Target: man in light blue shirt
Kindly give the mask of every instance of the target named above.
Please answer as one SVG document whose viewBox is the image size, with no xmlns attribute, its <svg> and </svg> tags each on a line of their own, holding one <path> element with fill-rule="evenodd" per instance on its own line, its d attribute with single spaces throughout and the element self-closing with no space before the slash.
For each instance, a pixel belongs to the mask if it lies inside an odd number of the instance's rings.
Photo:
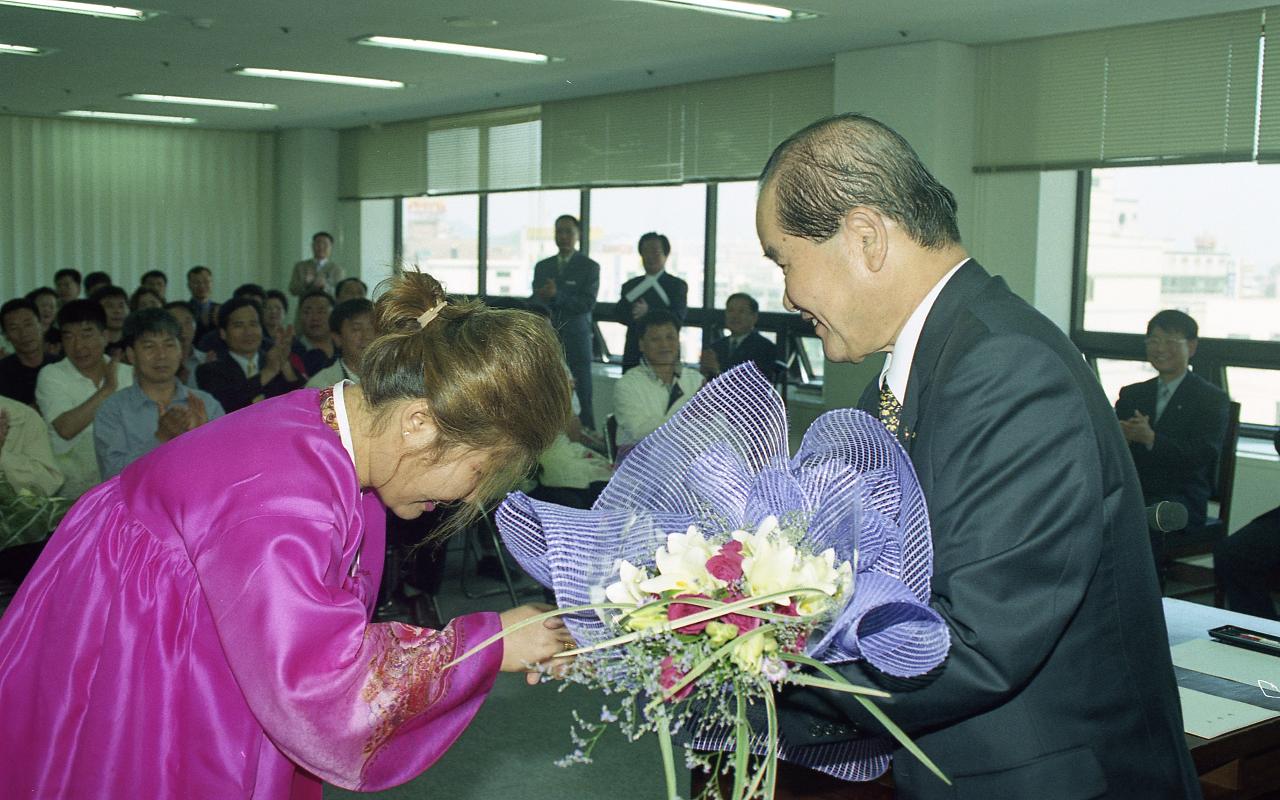
<svg viewBox="0 0 1280 800">
<path fill-rule="evenodd" d="M 134 384 L 104 400 L 95 415 L 93 432 L 96 455 L 103 480 L 113 477 L 129 464 L 158 446 L 224 413 L 219 402 L 206 392 L 186 386 L 176 378 L 183 356 L 180 324 L 167 310 L 153 308 L 136 311 L 125 320 L 123 332 L 127 355 L 134 365 Z"/>
</svg>

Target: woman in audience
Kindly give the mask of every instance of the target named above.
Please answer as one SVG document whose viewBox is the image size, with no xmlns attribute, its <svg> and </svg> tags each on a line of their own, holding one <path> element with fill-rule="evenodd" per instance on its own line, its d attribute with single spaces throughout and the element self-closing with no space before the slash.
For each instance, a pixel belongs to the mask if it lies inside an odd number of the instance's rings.
<svg viewBox="0 0 1280 800">
<path fill-rule="evenodd" d="M 273 343 L 285 335 L 285 320 L 288 310 L 288 298 L 284 293 L 276 289 L 267 290 L 263 304 L 263 326 L 267 340 Z"/>
<path fill-rule="evenodd" d="M 379 336 L 365 351 L 361 384 L 295 392 L 203 425 L 139 459 L 72 507 L 0 624 L 0 784 L 10 796 L 276 798 L 321 797 L 320 780 L 370 792 L 404 782 L 432 764 L 469 723 L 500 670 L 523 672 L 573 645 L 561 623 L 530 624 L 456 665 L 446 666 L 486 638 L 538 612 L 538 607 L 466 615 L 435 631 L 398 623 L 370 624 L 384 554 L 383 505 L 401 518 L 414 518 L 441 502 L 464 505 L 450 520 L 459 528 L 524 474 L 570 413 L 558 342 L 548 324 L 523 312 L 490 309 L 477 302 L 449 303 L 432 277 L 411 271 L 395 279 L 376 307 Z"/>
</svg>

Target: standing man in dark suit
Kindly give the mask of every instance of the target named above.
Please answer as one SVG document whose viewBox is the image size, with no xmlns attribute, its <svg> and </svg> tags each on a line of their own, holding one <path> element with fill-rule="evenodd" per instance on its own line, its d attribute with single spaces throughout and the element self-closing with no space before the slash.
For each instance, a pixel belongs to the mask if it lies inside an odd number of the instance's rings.
<svg viewBox="0 0 1280 800">
<path fill-rule="evenodd" d="M 1198 325 L 1192 317 L 1178 310 L 1162 310 L 1149 321 L 1145 341 L 1148 360 L 1158 373 L 1156 378 L 1122 387 L 1115 408 L 1135 463 L 1147 505 L 1172 500 L 1186 506 L 1189 526 L 1203 526 L 1228 419 L 1229 398 L 1224 392 L 1188 369 L 1198 343 Z"/>
<path fill-rule="evenodd" d="M 753 362 L 765 377 L 772 381 L 777 375 L 777 346 L 755 330 L 759 313 L 759 303 L 750 294 L 734 293 L 726 301 L 723 324 L 729 333 L 715 342 L 703 352 L 700 361 L 700 372 L 709 381 L 730 368 L 749 361 Z"/>
<path fill-rule="evenodd" d="M 905 139 L 884 125 L 861 115 L 842 115 L 817 122 L 780 144 L 763 171 L 756 224 L 766 254 L 784 271 L 786 304 L 813 324 L 829 360 L 857 362 L 876 352 L 890 353 L 885 372 L 863 395 L 862 406 L 877 413 L 908 450 L 929 507 L 934 553 L 930 604 L 949 624 L 952 646 L 944 664 L 911 681 L 891 678 L 860 661 L 838 667 L 852 682 L 891 690 L 881 705 L 955 784 L 948 788 L 905 751 L 896 751 L 894 778 L 900 798 L 1198 798 L 1197 777 L 1184 741 L 1179 702 L 1146 531 L 1140 487 L 1108 401 L 1080 354 L 1058 328 L 965 254 L 956 223 L 954 196 L 929 173 Z M 781 731 L 789 759 L 827 768 L 879 746 L 886 733 L 855 699 L 846 694 L 798 686 L 781 697 Z"/>
<path fill-rule="evenodd" d="M 555 219 L 554 234 L 558 254 L 536 263 L 533 280 L 533 301 L 549 309 L 553 326 L 559 335 L 574 382 L 581 409 L 579 417 L 583 426 L 594 429 L 592 400 L 593 312 L 599 289 L 600 265 L 577 250 L 580 233 L 580 223 L 576 217 L 566 214 Z"/>
<path fill-rule="evenodd" d="M 650 231 L 641 236 L 638 246 L 645 274 L 626 281 L 622 286 L 621 297 L 616 307 L 616 320 L 627 326 L 622 365 L 624 372 L 640 363 L 639 322 L 649 311 L 661 309 L 669 310 L 682 324 L 687 312 L 688 285 L 685 281 L 665 272 L 665 265 L 672 249 L 667 236 Z"/>
</svg>

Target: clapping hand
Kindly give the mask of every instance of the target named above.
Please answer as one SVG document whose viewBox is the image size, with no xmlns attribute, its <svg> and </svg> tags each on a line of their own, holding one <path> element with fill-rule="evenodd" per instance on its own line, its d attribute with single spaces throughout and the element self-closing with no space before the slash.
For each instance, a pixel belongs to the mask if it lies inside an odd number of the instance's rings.
<svg viewBox="0 0 1280 800">
<path fill-rule="evenodd" d="M 207 409 L 202 399 L 194 393 L 189 393 L 187 403 L 188 411 L 188 430 L 194 429 L 206 423 L 209 419 Z"/>
<path fill-rule="evenodd" d="M 644 316 L 649 311 L 649 307 L 646 301 L 642 298 L 637 300 L 632 306 L 632 315 L 633 319 L 637 320 Z"/>
<path fill-rule="evenodd" d="M 1129 419 L 1120 421 L 1122 432 L 1127 442 L 1142 444 L 1149 449 L 1154 446 L 1155 435 L 1150 423 L 1150 418 L 1136 409 Z"/>
<path fill-rule="evenodd" d="M 555 299 L 557 292 L 557 286 L 554 278 L 547 278 L 538 288 L 535 293 L 537 298 L 544 301 L 549 301 Z"/>
<path fill-rule="evenodd" d="M 708 379 L 718 376 L 722 372 L 718 357 L 714 351 L 708 348 L 703 350 L 700 357 L 700 372 Z"/>
<path fill-rule="evenodd" d="M 114 393 L 118 387 L 118 380 L 120 357 L 119 350 L 111 356 L 108 363 L 104 368 L 103 377 L 101 388 L 108 394 Z"/>
<path fill-rule="evenodd" d="M 158 441 L 167 442 L 175 438 L 190 429 L 188 408 L 181 405 L 174 405 L 167 408 L 161 406 L 157 430 L 155 436 Z"/>
</svg>

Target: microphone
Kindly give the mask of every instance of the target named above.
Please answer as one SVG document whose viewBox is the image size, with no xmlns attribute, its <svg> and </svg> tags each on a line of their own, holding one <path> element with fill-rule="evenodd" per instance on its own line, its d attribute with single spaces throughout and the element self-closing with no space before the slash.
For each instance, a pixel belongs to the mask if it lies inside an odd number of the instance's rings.
<svg viewBox="0 0 1280 800">
<path fill-rule="evenodd" d="M 1161 532 L 1171 532 L 1183 530 L 1187 526 L 1188 514 L 1185 506 L 1181 503 L 1170 501 L 1161 501 L 1145 508 L 1146 516 L 1149 529 Z"/>
</svg>

